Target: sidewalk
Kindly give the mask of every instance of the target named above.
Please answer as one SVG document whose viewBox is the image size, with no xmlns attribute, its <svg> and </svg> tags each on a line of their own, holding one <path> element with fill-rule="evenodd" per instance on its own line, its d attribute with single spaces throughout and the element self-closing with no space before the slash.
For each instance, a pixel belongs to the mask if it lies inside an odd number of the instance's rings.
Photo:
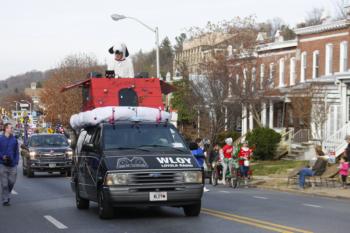
<svg viewBox="0 0 350 233">
<path fill-rule="evenodd" d="M 291 185 L 287 186 L 287 178 L 279 178 L 263 176 L 255 176 L 252 182 L 258 188 L 262 189 L 275 190 L 279 191 L 296 193 L 300 194 L 318 196 L 334 198 L 350 199 L 350 186 L 348 186 L 348 189 L 344 189 L 340 188 L 340 184 L 336 184 L 336 187 L 330 186 L 325 186 L 309 187 L 302 190 L 298 189 L 298 185 Z"/>
</svg>

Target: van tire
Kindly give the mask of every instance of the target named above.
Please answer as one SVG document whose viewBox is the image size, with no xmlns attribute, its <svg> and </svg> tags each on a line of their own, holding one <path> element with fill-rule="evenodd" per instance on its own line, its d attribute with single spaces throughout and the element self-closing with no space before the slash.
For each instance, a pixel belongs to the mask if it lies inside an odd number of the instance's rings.
<svg viewBox="0 0 350 233">
<path fill-rule="evenodd" d="M 98 194 L 98 209 L 99 217 L 102 219 L 112 219 L 114 216 L 114 210 L 113 206 L 112 206 L 106 201 L 102 190 L 100 190 Z"/>
<path fill-rule="evenodd" d="M 87 209 L 89 208 L 89 204 L 90 204 L 89 200 L 85 199 L 80 197 L 78 185 L 77 184 L 75 192 L 76 196 L 76 205 L 77 209 Z"/>
<path fill-rule="evenodd" d="M 183 206 L 183 208 L 184 212 L 187 217 L 194 217 L 199 216 L 201 209 L 201 201 L 198 202 L 198 203 L 190 205 Z"/>
</svg>

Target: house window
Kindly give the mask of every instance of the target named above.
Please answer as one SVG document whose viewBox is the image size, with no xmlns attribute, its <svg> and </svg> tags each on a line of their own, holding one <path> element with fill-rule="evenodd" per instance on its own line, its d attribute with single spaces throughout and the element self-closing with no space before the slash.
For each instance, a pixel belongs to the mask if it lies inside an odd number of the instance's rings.
<svg viewBox="0 0 350 233">
<path fill-rule="evenodd" d="M 274 86 L 274 74 L 275 70 L 274 65 L 272 62 L 270 65 L 269 80 L 269 84 L 272 89 Z"/>
<path fill-rule="evenodd" d="M 296 61 L 295 57 L 294 57 L 290 59 L 290 83 L 291 87 L 293 85 L 295 85 L 296 73 Z"/>
<path fill-rule="evenodd" d="M 348 43 L 347 41 L 343 41 L 342 43 L 341 41 L 340 48 L 340 72 L 346 72 L 348 68 Z"/>
<path fill-rule="evenodd" d="M 281 58 L 279 62 L 279 87 L 284 87 L 285 85 L 285 62 L 284 58 Z"/>
<path fill-rule="evenodd" d="M 264 72 L 265 68 L 264 64 L 261 64 L 260 67 L 260 89 L 263 89 L 264 81 Z"/>
<path fill-rule="evenodd" d="M 325 66 L 326 64 L 325 70 L 325 74 L 327 75 L 331 75 L 333 72 L 333 44 L 327 44 L 326 47 L 326 57 Z"/>
<path fill-rule="evenodd" d="M 319 51 L 314 51 L 313 54 L 313 73 L 312 75 L 313 79 L 314 79 L 318 77 L 319 77 Z"/>
<path fill-rule="evenodd" d="M 306 78 L 307 66 L 307 53 L 305 52 L 304 51 L 301 55 L 301 73 L 300 82 L 305 82 Z"/>
<path fill-rule="evenodd" d="M 255 84 L 256 80 L 256 68 L 252 68 L 252 80 L 251 84 L 252 88 L 252 92 L 256 91 L 255 90 L 255 88 L 256 82 Z"/>
</svg>

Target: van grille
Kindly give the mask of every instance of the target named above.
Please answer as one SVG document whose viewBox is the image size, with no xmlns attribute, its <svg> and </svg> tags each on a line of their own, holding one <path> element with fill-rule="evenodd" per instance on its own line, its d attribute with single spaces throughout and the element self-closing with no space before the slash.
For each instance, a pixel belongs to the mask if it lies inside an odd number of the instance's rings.
<svg viewBox="0 0 350 233">
<path fill-rule="evenodd" d="M 130 184 L 138 185 L 147 184 L 179 184 L 183 183 L 183 177 L 181 173 L 177 172 L 146 172 L 144 173 L 131 173 L 129 176 L 130 181 L 129 179 Z"/>
<path fill-rule="evenodd" d="M 66 157 L 64 153 L 52 153 L 54 154 L 46 153 L 41 153 L 43 154 L 39 154 L 38 159 L 48 160 L 59 159 L 65 159 Z"/>
</svg>

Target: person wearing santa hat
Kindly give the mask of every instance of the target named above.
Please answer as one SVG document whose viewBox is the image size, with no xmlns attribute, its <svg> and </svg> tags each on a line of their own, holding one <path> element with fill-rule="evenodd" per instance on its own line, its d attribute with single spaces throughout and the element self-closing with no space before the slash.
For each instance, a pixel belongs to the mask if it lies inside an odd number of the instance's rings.
<svg viewBox="0 0 350 233">
<path fill-rule="evenodd" d="M 134 78 L 134 70 L 132 61 L 130 57 L 129 56 L 129 52 L 125 44 L 124 43 L 120 43 L 109 48 L 109 53 L 114 55 L 114 59 L 113 64 L 108 65 L 108 70 L 113 70 L 116 78 Z"/>
</svg>

